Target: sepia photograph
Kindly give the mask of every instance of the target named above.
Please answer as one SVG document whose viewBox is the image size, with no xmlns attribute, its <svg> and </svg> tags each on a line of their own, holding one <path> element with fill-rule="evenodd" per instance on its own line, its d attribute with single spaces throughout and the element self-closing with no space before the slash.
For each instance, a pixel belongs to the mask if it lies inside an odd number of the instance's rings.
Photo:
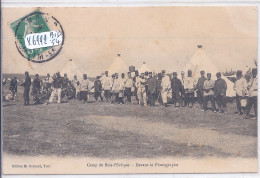
<svg viewBox="0 0 260 178">
<path fill-rule="evenodd" d="M 258 118 L 257 110 L 258 86 L 258 8 L 253 6 L 179 6 L 155 7 L 54 7 L 22 8 L 10 7 L 2 8 L 2 52 L 1 56 L 2 70 L 2 151 L 3 174 L 126 174 L 149 173 L 233 173 L 258 172 L 258 136 L 257 132 Z"/>
</svg>

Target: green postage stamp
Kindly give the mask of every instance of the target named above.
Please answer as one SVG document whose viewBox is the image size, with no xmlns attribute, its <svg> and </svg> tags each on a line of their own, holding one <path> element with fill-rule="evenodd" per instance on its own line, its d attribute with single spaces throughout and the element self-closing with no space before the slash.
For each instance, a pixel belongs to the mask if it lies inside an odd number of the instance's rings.
<svg viewBox="0 0 260 178">
<path fill-rule="evenodd" d="M 42 63 L 50 60 L 56 57 L 60 52 L 64 43 L 64 32 L 62 27 L 59 21 L 55 17 L 51 16 L 47 13 L 39 12 L 41 11 L 37 10 L 11 23 L 10 25 L 15 35 L 15 41 L 16 47 L 19 53 L 25 58 L 32 62 L 38 63 Z"/>
</svg>

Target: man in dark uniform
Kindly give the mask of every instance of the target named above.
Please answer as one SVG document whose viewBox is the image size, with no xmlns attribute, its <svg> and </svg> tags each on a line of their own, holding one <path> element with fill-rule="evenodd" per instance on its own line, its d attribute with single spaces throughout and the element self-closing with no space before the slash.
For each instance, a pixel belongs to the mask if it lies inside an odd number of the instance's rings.
<svg viewBox="0 0 260 178">
<path fill-rule="evenodd" d="M 40 100 L 39 97 L 41 89 L 41 82 L 39 78 L 39 76 L 40 75 L 36 74 L 34 80 L 33 78 L 32 88 L 32 92 L 34 103 L 35 104 L 40 104 Z"/>
<path fill-rule="evenodd" d="M 177 78 L 177 72 L 173 72 L 173 78 L 171 80 L 172 96 L 174 105 L 176 108 L 176 104 L 178 101 L 181 108 L 183 105 L 183 101 L 181 95 L 183 91 L 183 87 L 180 79 Z"/>
<path fill-rule="evenodd" d="M 23 93 L 24 101 L 24 106 L 28 106 L 29 104 L 29 95 L 31 83 L 31 79 L 29 75 L 29 73 L 27 70 L 25 73 L 25 81 L 20 85 L 24 87 L 24 95 Z"/>
<path fill-rule="evenodd" d="M 206 71 L 200 71 L 201 76 L 198 81 L 196 86 L 195 90 L 197 90 L 197 100 L 200 105 L 200 108 L 202 108 L 203 102 L 204 101 L 203 98 L 203 94 L 204 88 L 203 90 L 205 79 L 206 81 L 205 72 Z"/>
<path fill-rule="evenodd" d="M 97 103 L 98 101 L 98 97 L 100 97 L 101 101 L 103 101 L 103 97 L 101 96 L 102 88 L 102 84 L 100 80 L 100 76 L 97 76 L 95 81 L 94 82 L 94 97 Z"/>
<path fill-rule="evenodd" d="M 148 98 L 149 103 L 151 106 L 155 106 L 155 102 L 157 94 L 158 81 L 155 77 L 154 75 L 153 77 L 151 73 L 150 76 L 150 77 L 147 82 L 148 96 L 149 100 Z"/>
<path fill-rule="evenodd" d="M 219 72 L 215 75 L 217 76 L 217 80 L 215 82 L 214 92 L 216 103 L 218 104 L 219 110 L 220 113 L 224 113 L 226 108 L 226 95 L 227 85 L 225 80 L 221 78 L 221 73 Z"/>
<path fill-rule="evenodd" d="M 9 88 L 12 95 L 12 100 L 15 100 L 15 96 L 17 92 L 17 77 L 14 77 L 10 82 L 10 88 Z"/>
</svg>

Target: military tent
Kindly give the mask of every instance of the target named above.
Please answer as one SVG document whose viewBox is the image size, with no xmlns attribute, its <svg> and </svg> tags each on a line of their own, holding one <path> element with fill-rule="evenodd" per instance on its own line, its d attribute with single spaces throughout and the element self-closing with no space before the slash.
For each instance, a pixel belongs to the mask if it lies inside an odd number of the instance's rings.
<svg viewBox="0 0 260 178">
<path fill-rule="evenodd" d="M 83 78 L 83 74 L 76 65 L 73 61 L 74 60 L 70 59 L 65 66 L 60 72 L 61 76 L 63 77 L 65 73 L 66 73 L 69 79 L 72 80 L 73 80 L 75 75 L 77 76 L 78 80 L 82 79 Z"/>
<path fill-rule="evenodd" d="M 108 70 L 109 75 L 111 75 L 115 73 L 118 73 L 120 75 L 122 73 L 126 73 L 128 72 L 128 68 L 124 61 L 122 59 L 120 54 L 118 54 L 117 57 L 116 57 L 111 65 Z"/>
</svg>

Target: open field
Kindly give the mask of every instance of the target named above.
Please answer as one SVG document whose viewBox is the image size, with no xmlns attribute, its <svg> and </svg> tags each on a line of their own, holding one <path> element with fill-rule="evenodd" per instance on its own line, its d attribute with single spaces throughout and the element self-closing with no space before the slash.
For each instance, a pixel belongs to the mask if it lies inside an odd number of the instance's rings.
<svg viewBox="0 0 260 178">
<path fill-rule="evenodd" d="M 96 102 L 91 98 L 90 103 L 82 104 L 82 102 L 72 100 L 66 103 L 59 104 L 23 106 L 22 88 L 18 87 L 18 92 L 17 101 L 3 101 L 3 151 L 8 154 L 34 156 L 40 155 L 53 156 L 64 156 L 110 158 L 142 158 L 173 157 L 192 157 L 199 158 L 211 156 L 218 157 L 248 157 L 257 158 L 257 120 L 245 120 L 240 116 L 234 116 L 235 107 L 235 103 L 228 103 L 228 110 L 227 114 L 213 113 L 211 111 L 203 112 L 197 108 L 174 108 L 170 106 L 166 108 L 158 107 L 140 107 L 137 105 L 117 105 L 106 103 Z M 8 93 L 8 83 L 4 89 L 4 93 Z"/>
</svg>

